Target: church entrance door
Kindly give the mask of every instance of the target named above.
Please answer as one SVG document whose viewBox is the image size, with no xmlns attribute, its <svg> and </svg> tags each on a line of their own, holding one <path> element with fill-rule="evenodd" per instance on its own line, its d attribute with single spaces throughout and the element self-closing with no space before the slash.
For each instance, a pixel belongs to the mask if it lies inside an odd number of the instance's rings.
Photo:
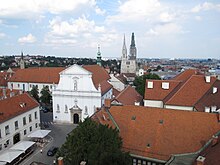
<svg viewBox="0 0 220 165">
<path fill-rule="evenodd" d="M 73 116 L 73 120 L 74 124 L 78 124 L 79 122 L 79 115 L 75 113 Z"/>
</svg>

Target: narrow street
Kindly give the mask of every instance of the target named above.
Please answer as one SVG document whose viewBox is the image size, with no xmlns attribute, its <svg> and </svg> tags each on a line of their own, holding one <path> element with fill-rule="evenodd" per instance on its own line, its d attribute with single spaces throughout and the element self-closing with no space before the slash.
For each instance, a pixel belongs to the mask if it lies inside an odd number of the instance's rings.
<svg viewBox="0 0 220 165">
<path fill-rule="evenodd" d="M 23 165 L 29 165 L 33 162 L 39 162 L 43 163 L 47 165 L 52 165 L 54 160 L 55 160 L 55 155 L 53 156 L 47 156 L 47 152 L 49 148 L 53 146 L 57 147 L 61 147 L 61 145 L 65 142 L 67 134 L 73 130 L 76 126 L 72 124 L 54 124 L 52 121 L 52 112 L 44 113 L 41 111 L 40 110 L 41 120 L 41 124 L 44 130 L 45 129 L 52 130 L 46 138 L 47 140 L 48 141 L 42 149 L 42 153 L 40 152 L 41 148 L 42 147 L 37 147 L 37 149 L 28 157 L 20 164 Z"/>
</svg>

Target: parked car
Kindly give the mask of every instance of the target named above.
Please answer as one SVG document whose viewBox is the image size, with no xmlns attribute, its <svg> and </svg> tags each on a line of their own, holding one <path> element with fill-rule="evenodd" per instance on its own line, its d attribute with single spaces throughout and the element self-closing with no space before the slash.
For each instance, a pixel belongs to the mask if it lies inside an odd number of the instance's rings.
<svg viewBox="0 0 220 165">
<path fill-rule="evenodd" d="M 50 148 L 47 153 L 48 156 L 54 156 L 56 153 L 58 149 L 58 147 L 54 147 L 54 146 Z"/>
<path fill-rule="evenodd" d="M 50 112 L 50 109 L 49 108 L 45 106 L 41 106 L 40 109 L 40 111 L 43 111 L 45 113 Z"/>
</svg>

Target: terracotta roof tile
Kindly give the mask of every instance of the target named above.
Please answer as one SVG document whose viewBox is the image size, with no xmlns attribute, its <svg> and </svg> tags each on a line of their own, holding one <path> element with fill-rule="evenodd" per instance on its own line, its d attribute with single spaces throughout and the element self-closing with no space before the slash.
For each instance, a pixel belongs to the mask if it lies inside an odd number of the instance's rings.
<svg viewBox="0 0 220 165">
<path fill-rule="evenodd" d="M 109 91 L 113 86 L 108 82 L 104 80 L 104 81 L 100 83 L 101 87 L 101 91 L 102 95 Z"/>
<path fill-rule="evenodd" d="M 209 83 L 208 84 L 205 80 L 205 76 L 201 75 L 192 75 L 177 92 L 164 104 L 168 105 L 172 105 L 187 106 L 194 106 L 202 97 L 211 87 L 212 85 L 216 80 L 216 78 L 212 77 L 211 78 L 211 82 Z"/>
<path fill-rule="evenodd" d="M 30 110 L 34 108 L 39 106 L 39 104 L 31 97 L 26 93 L 23 94 L 14 96 L 0 101 L 0 123 L 1 123 L 10 119 L 21 114 Z M 21 104 L 24 103 L 24 105 L 22 108 Z"/>
<path fill-rule="evenodd" d="M 217 80 L 204 96 L 196 103 L 195 107 L 197 111 L 203 112 L 205 111 L 205 107 L 207 107 L 211 108 L 212 106 L 216 106 L 216 110 L 219 109 L 220 109 L 220 80 Z M 215 93 L 213 93 L 213 87 L 217 88 L 217 92 Z"/>
<path fill-rule="evenodd" d="M 104 68 L 99 66 L 100 65 L 84 65 L 83 68 L 93 73 L 92 78 L 94 84 L 97 89 L 99 85 L 99 84 L 105 80 L 106 81 L 110 79 L 110 76 L 109 75 Z"/>
<path fill-rule="evenodd" d="M 112 106 L 109 111 L 115 123 L 111 120 L 111 117 L 104 117 L 108 119 L 106 120 L 101 118 L 103 112 L 98 113 L 99 120 L 101 124 L 105 124 L 116 127 L 116 123 L 119 128 L 120 134 L 123 140 L 123 149 L 133 154 L 145 157 L 168 161 L 173 154 L 179 154 L 195 152 L 199 150 L 212 136 L 214 134 L 220 130 L 220 125 L 215 114 L 199 112 L 195 112 L 176 110 L 162 109 L 150 107 L 132 106 Z"/>
<path fill-rule="evenodd" d="M 122 105 L 134 105 L 136 101 L 137 102 L 141 102 L 143 98 L 142 97 L 135 89 L 136 88 L 134 88 L 129 85 L 124 89 L 124 90 L 120 92 L 114 100 L 115 100 L 120 103 L 122 103 Z"/>
<path fill-rule="evenodd" d="M 186 81 L 193 75 L 202 75 L 204 74 L 200 73 L 198 69 L 189 69 L 187 70 L 186 70 L 182 72 L 173 78 L 173 80 L 177 80 L 185 82 Z"/>
<path fill-rule="evenodd" d="M 145 86 L 145 94 L 144 99 L 147 100 L 159 100 L 163 101 L 172 91 L 178 87 L 181 83 L 180 81 L 172 80 L 148 80 L 147 78 Z M 162 87 L 162 83 L 169 83 L 169 89 L 163 89 Z M 148 82 L 153 82 L 153 88 L 148 88 L 147 85 L 148 87 Z"/>
<path fill-rule="evenodd" d="M 113 88 L 113 96 L 117 97 L 120 92 L 121 91 L 116 90 L 118 89 Z"/>
<path fill-rule="evenodd" d="M 204 165 L 219 165 L 220 159 L 220 144 L 218 139 L 218 143 L 215 145 L 214 146 L 210 145 L 203 151 L 198 155 L 200 155 L 204 157 L 205 157 Z M 194 164 L 195 165 L 197 165 L 195 161 Z"/>
<path fill-rule="evenodd" d="M 12 82 L 21 82 L 38 83 L 53 83 L 58 84 L 59 80 L 59 73 L 65 69 L 64 67 L 40 67 L 36 68 L 31 68 L 21 69 L 17 70 L 13 76 L 11 77 L 9 81 Z"/>
</svg>

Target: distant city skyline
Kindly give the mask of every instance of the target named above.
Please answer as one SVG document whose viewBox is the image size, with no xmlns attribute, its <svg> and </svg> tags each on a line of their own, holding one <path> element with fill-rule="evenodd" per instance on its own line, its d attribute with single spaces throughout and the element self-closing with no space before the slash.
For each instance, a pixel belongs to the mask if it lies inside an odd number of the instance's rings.
<svg viewBox="0 0 220 165">
<path fill-rule="evenodd" d="M 122 54 L 123 38 L 125 33 L 126 41 L 126 46 L 130 47 L 131 35 L 134 31 L 137 50 L 137 58 L 185 58 L 204 59 L 211 58 L 220 59 L 220 0 L 212 0 L 208 1 L 200 0 L 173 1 L 169 0 L 119 0 L 115 1 L 101 0 L 30 0 L 19 0 L 15 1 L 11 0 L 4 1 L 0 0 L 0 55 L 7 55 L 20 54 L 22 50 L 25 56 L 27 54 L 51 55 L 59 57 L 67 57 L 96 58 L 97 48 L 99 43 L 101 46 L 102 59 L 110 57 L 120 58 Z"/>
</svg>

